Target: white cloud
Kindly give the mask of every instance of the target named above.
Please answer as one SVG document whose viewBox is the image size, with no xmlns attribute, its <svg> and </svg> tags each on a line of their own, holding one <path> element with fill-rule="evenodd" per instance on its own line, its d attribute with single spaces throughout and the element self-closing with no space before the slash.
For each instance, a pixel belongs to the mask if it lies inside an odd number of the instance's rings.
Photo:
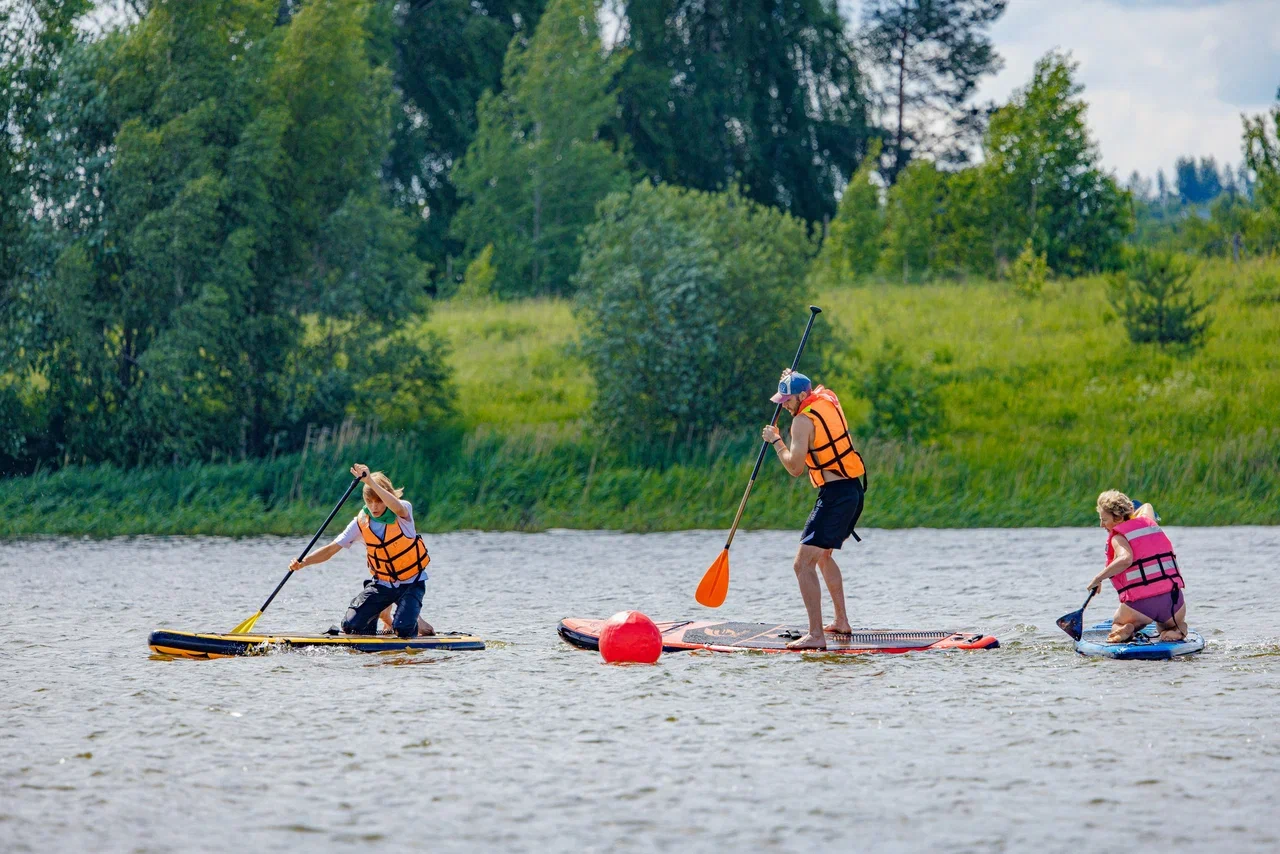
<svg viewBox="0 0 1280 854">
<path fill-rule="evenodd" d="M 1241 113 L 1260 113 L 1272 106 L 1280 80 L 1280 1 L 1265 0 L 1011 0 L 1005 14 L 992 29 L 993 41 L 1006 63 L 1003 71 L 980 86 L 979 100 L 1005 102 L 1014 89 L 1028 83 L 1036 60 L 1055 47 L 1070 51 L 1079 64 L 1078 80 L 1084 84 L 1091 130 L 1099 144 L 1105 165 L 1123 178 L 1135 169 L 1151 177 L 1159 167 L 1171 173 L 1174 160 L 1180 155 L 1215 156 L 1219 163 L 1241 161 Z M 842 0 L 841 8 L 852 23 L 860 22 L 861 0 Z"/>
<path fill-rule="evenodd" d="M 1215 3 L 1096 0 L 1079 0 L 1066 4 L 1049 0 L 1014 0 L 991 34 L 1006 63 L 1005 70 L 982 86 L 981 98 L 1005 101 L 1014 88 L 1026 84 L 1036 60 L 1053 47 L 1069 50 L 1080 64 L 1078 79 L 1084 84 L 1091 129 L 1099 143 L 1106 166 L 1123 177 L 1135 169 L 1151 176 L 1161 166 L 1169 173 L 1178 155 L 1215 156 L 1220 163 L 1241 161 L 1241 113 L 1259 113 L 1269 108 L 1280 80 L 1280 5 L 1273 0 L 1225 0 Z"/>
</svg>

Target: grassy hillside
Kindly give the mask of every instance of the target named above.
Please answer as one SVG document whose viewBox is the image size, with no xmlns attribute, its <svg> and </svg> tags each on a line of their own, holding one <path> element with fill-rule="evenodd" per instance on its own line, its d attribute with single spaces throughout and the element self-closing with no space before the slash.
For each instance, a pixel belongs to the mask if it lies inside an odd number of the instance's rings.
<svg viewBox="0 0 1280 854">
<path fill-rule="evenodd" d="M 841 392 L 854 422 L 869 409 L 857 396 L 859 370 L 888 341 L 940 373 L 948 421 L 944 433 L 926 446 L 866 438 L 861 443 L 872 475 L 865 526 L 1004 526 L 1090 524 L 1096 492 L 1115 486 L 1157 504 L 1166 519 L 1182 524 L 1280 523 L 1280 300 L 1251 299 L 1274 270 L 1259 262 L 1238 267 L 1223 263 L 1201 268 L 1201 286 L 1218 293 L 1211 336 L 1203 350 L 1189 357 L 1131 346 L 1104 297 L 1100 278 L 1052 283 L 1040 299 L 1020 300 L 1002 283 L 860 286 L 814 295 L 851 344 L 829 375 L 815 378 Z M 594 386 L 573 350 L 575 327 L 570 305 L 558 300 L 513 304 L 445 304 L 423 324 L 450 340 L 461 422 L 458 432 L 398 440 L 361 436 L 324 439 L 305 453 L 263 462 L 121 473 L 109 468 L 75 469 L 0 483 L 0 511 L 15 533 L 299 533 L 311 527 L 345 485 L 343 464 L 356 457 L 391 472 L 424 511 L 427 529 L 593 527 L 645 530 L 727 527 L 750 468 L 756 430 L 668 453 L 620 452 L 587 424 Z M 745 527 L 800 527 L 812 497 L 805 483 L 788 480 L 770 459 L 744 519 Z M 761 364 L 762 420 L 768 415 L 767 393 L 779 366 Z"/>
</svg>

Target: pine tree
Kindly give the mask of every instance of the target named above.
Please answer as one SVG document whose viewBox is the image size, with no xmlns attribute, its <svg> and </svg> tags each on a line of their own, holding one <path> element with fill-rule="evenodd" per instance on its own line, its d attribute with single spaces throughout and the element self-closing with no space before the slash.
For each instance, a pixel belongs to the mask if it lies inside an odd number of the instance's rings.
<svg viewBox="0 0 1280 854">
<path fill-rule="evenodd" d="M 943 162 L 964 163 L 982 131 L 985 112 L 969 104 L 981 77 L 998 72 L 1003 65 L 986 31 L 1003 13 L 1007 0 L 873 0 L 864 7 L 861 39 L 876 73 L 877 89 L 887 131 L 885 175 L 892 184 L 913 157 L 926 155 Z"/>
</svg>

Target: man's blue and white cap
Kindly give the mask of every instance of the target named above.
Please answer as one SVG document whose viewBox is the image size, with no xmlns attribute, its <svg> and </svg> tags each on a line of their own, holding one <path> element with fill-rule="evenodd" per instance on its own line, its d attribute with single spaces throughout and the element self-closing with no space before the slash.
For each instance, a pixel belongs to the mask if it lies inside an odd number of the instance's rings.
<svg viewBox="0 0 1280 854">
<path fill-rule="evenodd" d="M 791 372 L 778 383 L 778 392 L 770 398 L 771 402 L 781 403 L 786 397 L 806 393 L 812 390 L 812 384 L 808 376 L 795 372 Z"/>
</svg>

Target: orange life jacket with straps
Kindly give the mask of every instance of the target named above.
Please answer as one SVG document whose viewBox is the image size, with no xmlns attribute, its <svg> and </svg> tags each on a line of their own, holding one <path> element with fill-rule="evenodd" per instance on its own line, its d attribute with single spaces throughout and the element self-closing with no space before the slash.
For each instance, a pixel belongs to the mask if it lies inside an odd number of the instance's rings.
<svg viewBox="0 0 1280 854">
<path fill-rule="evenodd" d="M 802 401 L 798 415 L 807 416 L 814 424 L 814 435 L 805 459 L 811 483 L 818 488 L 824 485 L 823 471 L 833 471 L 849 479 L 861 478 L 864 491 L 868 485 L 864 461 L 853 445 L 847 422 L 837 397 L 833 392 L 819 385 Z"/>
<path fill-rule="evenodd" d="M 390 583 L 410 581 L 420 574 L 430 562 L 428 551 L 421 537 L 416 535 L 411 541 L 402 531 L 398 519 L 387 524 L 381 538 L 373 532 L 367 513 L 362 510 L 357 517 L 357 522 L 367 548 L 367 567 L 375 580 Z"/>
</svg>

